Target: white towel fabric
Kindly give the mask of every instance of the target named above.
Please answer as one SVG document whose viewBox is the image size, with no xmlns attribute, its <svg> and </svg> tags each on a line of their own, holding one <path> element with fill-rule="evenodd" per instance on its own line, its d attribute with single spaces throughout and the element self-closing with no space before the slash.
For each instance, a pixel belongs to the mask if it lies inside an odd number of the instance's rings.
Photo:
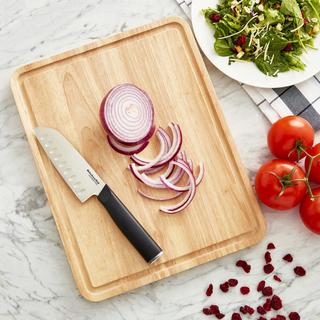
<svg viewBox="0 0 320 320">
<path fill-rule="evenodd" d="M 305 118 L 311 123 L 315 130 L 320 130 L 320 73 L 315 76 L 297 85 L 283 88 L 270 89 L 258 88 L 242 84 L 241 85 L 251 98 L 255 102 L 259 108 L 268 119 L 272 123 L 285 116 L 292 115 L 299 115 Z M 176 1 L 189 19 L 191 19 L 191 8 L 192 0 L 176 0 Z"/>
</svg>

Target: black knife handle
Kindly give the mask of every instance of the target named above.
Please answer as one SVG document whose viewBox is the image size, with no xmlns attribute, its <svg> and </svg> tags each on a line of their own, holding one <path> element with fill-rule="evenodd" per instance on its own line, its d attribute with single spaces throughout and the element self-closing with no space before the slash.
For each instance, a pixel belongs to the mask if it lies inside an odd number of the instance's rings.
<svg viewBox="0 0 320 320">
<path fill-rule="evenodd" d="M 141 255 L 147 263 L 151 263 L 155 261 L 162 254 L 162 250 L 142 226 L 134 217 L 120 200 L 106 184 L 98 196 L 99 200 L 107 210 L 113 220 L 118 227 L 130 242 Z"/>
</svg>

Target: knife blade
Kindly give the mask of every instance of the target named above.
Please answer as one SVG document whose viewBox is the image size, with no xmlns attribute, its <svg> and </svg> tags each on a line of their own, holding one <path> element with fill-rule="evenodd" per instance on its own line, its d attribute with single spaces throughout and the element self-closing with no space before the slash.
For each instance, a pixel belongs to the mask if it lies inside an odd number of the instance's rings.
<svg viewBox="0 0 320 320">
<path fill-rule="evenodd" d="M 35 135 L 52 163 L 64 180 L 81 202 L 84 202 L 92 196 L 97 196 L 97 198 L 107 210 L 114 222 L 135 248 L 148 263 L 152 263 L 158 259 L 162 254 L 162 250 L 159 246 L 130 212 L 121 201 L 80 154 L 64 136 L 54 129 L 45 127 L 36 127 L 34 130 Z"/>
</svg>

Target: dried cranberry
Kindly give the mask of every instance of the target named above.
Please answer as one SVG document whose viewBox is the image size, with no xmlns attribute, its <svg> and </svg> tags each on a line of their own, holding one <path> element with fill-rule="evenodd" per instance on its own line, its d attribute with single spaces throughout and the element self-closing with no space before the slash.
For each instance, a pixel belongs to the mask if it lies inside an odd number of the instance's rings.
<svg viewBox="0 0 320 320">
<path fill-rule="evenodd" d="M 261 316 L 257 319 L 260 320 L 268 320 L 264 317 Z"/>
<path fill-rule="evenodd" d="M 274 268 L 272 264 L 266 264 L 263 268 L 264 272 L 267 274 L 269 274 L 274 271 Z"/>
<path fill-rule="evenodd" d="M 242 267 L 248 264 L 247 263 L 247 262 L 243 260 L 239 260 L 236 262 L 236 266 L 238 267 Z"/>
<path fill-rule="evenodd" d="M 292 262 L 293 260 L 293 258 L 291 254 L 286 254 L 282 259 L 288 262 Z"/>
<path fill-rule="evenodd" d="M 225 315 L 221 313 L 216 314 L 215 316 L 217 319 L 221 319 L 225 317 Z"/>
<path fill-rule="evenodd" d="M 276 295 L 274 295 L 271 300 L 271 305 L 272 309 L 277 310 L 281 309 L 282 307 L 282 302 L 280 297 Z"/>
<path fill-rule="evenodd" d="M 211 315 L 212 314 L 209 308 L 203 308 L 202 312 L 203 310 L 203 314 L 207 315 Z"/>
<path fill-rule="evenodd" d="M 240 314 L 235 312 L 235 313 L 232 314 L 231 320 L 242 320 L 241 315 Z"/>
<path fill-rule="evenodd" d="M 216 315 L 216 314 L 220 313 L 219 307 L 216 305 L 210 305 L 210 308 L 209 306 L 211 313 L 211 314 Z"/>
<path fill-rule="evenodd" d="M 243 269 L 246 273 L 250 273 L 251 269 L 251 266 L 247 264 L 247 265 L 243 267 Z"/>
<path fill-rule="evenodd" d="M 292 43 L 288 43 L 282 50 L 282 51 L 287 52 L 294 50 L 293 49 L 293 47 Z"/>
<path fill-rule="evenodd" d="M 280 282 L 282 281 L 280 277 L 276 275 L 274 275 L 273 278 L 275 281 Z"/>
<path fill-rule="evenodd" d="M 257 291 L 259 292 L 262 291 L 262 290 L 265 286 L 266 282 L 263 280 L 261 281 L 260 281 L 257 287 Z"/>
<path fill-rule="evenodd" d="M 265 256 L 265 260 L 266 264 L 270 263 L 272 260 L 271 255 L 269 251 L 266 252 L 264 258 Z"/>
<path fill-rule="evenodd" d="M 236 39 L 235 44 L 235 45 L 239 46 L 243 46 L 246 42 L 247 39 L 245 35 L 241 35 Z"/>
<path fill-rule="evenodd" d="M 286 317 L 282 315 L 277 315 L 276 318 L 276 320 L 286 320 Z"/>
<path fill-rule="evenodd" d="M 206 291 L 206 296 L 208 296 L 208 297 L 212 295 L 213 291 L 213 285 L 211 284 L 210 283 Z"/>
<path fill-rule="evenodd" d="M 276 248 L 274 244 L 273 243 L 269 243 L 267 246 L 267 249 L 270 250 L 275 249 Z"/>
<path fill-rule="evenodd" d="M 238 280 L 236 279 L 230 279 L 229 278 L 228 283 L 230 287 L 234 287 L 237 286 L 238 282 Z"/>
<path fill-rule="evenodd" d="M 249 313 L 251 315 L 256 311 L 251 307 L 247 305 L 245 305 L 245 308 L 248 314 Z"/>
<path fill-rule="evenodd" d="M 305 276 L 306 274 L 306 272 L 304 268 L 300 266 L 298 266 L 294 268 L 294 271 L 296 275 L 301 276 Z"/>
<path fill-rule="evenodd" d="M 212 13 L 209 17 L 210 20 L 214 23 L 216 23 L 220 21 L 221 19 L 221 15 L 218 13 Z"/>
<path fill-rule="evenodd" d="M 266 286 L 266 287 L 262 289 L 262 294 L 265 296 L 270 296 L 273 294 L 273 290 L 272 287 L 268 286 Z"/>
<path fill-rule="evenodd" d="M 247 265 L 247 262 L 243 260 L 239 260 L 236 262 L 236 266 L 239 267 L 241 267 L 246 273 L 250 273 L 251 269 L 251 267 L 248 263 Z"/>
<path fill-rule="evenodd" d="M 248 312 L 245 306 L 241 306 L 239 310 L 242 314 L 247 314 Z"/>
<path fill-rule="evenodd" d="M 271 299 L 269 298 L 268 297 L 263 305 L 264 310 L 268 312 L 269 311 L 271 310 Z"/>
<path fill-rule="evenodd" d="M 261 306 L 258 306 L 257 308 L 257 312 L 261 315 L 267 314 L 266 313 L 265 309 Z"/>
<path fill-rule="evenodd" d="M 292 320 L 300 320 L 300 315 L 296 312 L 290 312 L 289 315 L 289 319 Z"/>
<path fill-rule="evenodd" d="M 229 286 L 228 282 L 224 282 L 226 283 L 220 284 L 220 290 L 223 292 L 228 292 L 229 288 Z"/>
<path fill-rule="evenodd" d="M 309 24 L 309 20 L 306 18 L 304 18 L 304 25 L 305 25 Z"/>
<path fill-rule="evenodd" d="M 241 294 L 245 295 L 249 294 L 250 290 L 250 288 L 245 286 L 241 287 L 240 290 Z"/>
</svg>

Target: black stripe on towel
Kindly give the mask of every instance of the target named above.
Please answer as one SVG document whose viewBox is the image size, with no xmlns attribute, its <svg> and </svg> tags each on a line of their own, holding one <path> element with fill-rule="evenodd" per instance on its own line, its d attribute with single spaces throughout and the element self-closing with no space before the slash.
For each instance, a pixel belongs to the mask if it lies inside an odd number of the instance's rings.
<svg viewBox="0 0 320 320">
<path fill-rule="evenodd" d="M 311 123 L 311 124 L 316 131 L 320 129 L 320 114 L 312 107 L 314 106 L 309 106 L 308 108 L 303 111 L 300 115 L 301 116 Z"/>
<path fill-rule="evenodd" d="M 311 103 L 307 99 L 296 86 L 291 86 L 291 87 L 283 92 L 280 96 L 283 101 L 288 107 L 292 112 L 295 115 L 297 115 L 304 111 L 305 109 L 309 107 Z"/>
</svg>

